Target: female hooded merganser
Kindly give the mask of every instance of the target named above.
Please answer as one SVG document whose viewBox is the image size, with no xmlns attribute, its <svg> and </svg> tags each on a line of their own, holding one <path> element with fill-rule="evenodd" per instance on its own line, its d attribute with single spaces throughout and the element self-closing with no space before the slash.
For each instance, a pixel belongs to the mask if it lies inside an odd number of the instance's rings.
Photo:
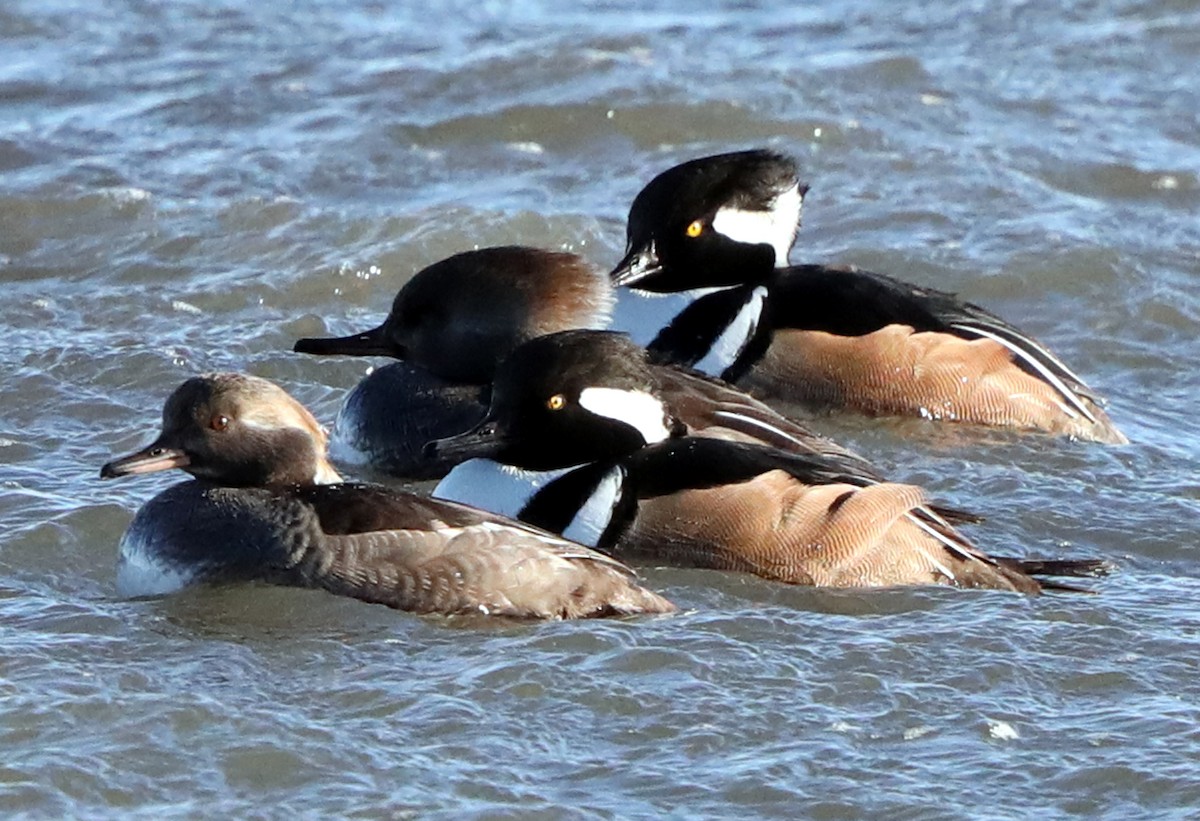
<svg viewBox="0 0 1200 821">
<path fill-rule="evenodd" d="M 614 300 L 613 289 L 604 273 L 574 254 L 508 245 L 460 253 L 423 269 L 401 288 L 384 323 L 373 330 L 340 338 L 304 338 L 295 343 L 293 351 L 318 355 L 383 356 L 404 360 L 373 371 L 348 394 L 334 424 L 333 449 L 337 459 L 367 465 L 402 478 L 438 478 L 454 464 L 422 457 L 422 447 L 428 441 L 464 431 L 478 422 L 487 410 L 489 382 L 499 360 L 524 340 L 559 330 L 606 327 Z"/>
<path fill-rule="evenodd" d="M 251 581 L 319 589 L 418 613 L 487 614 L 521 618 L 569 618 L 671 612 L 673 604 L 634 583 L 632 570 L 607 556 L 532 527 L 459 504 L 421 498 L 374 485 L 343 483 L 325 458 L 325 434 L 308 411 L 278 386 L 257 377 L 228 373 L 192 377 L 175 390 L 164 405 L 162 434 L 146 448 L 102 467 L 102 479 L 180 467 L 197 478 L 169 487 L 141 508 L 121 541 L 117 584 L 125 595 L 163 594 L 196 583 Z"/>
<path fill-rule="evenodd" d="M 693 436 L 658 391 L 658 383 L 641 350 L 625 336 L 610 332 L 571 331 L 538 338 L 518 347 L 497 372 L 488 417 L 473 431 L 430 444 L 435 453 L 486 455 L 529 470 L 560 471 L 526 503 L 519 513 L 522 519 L 615 554 L 689 566 L 742 571 L 789 583 L 836 587 L 940 584 L 1036 593 L 1055 584 L 1036 580 L 1030 573 L 1081 575 L 1103 570 L 1099 561 L 1026 562 L 988 557 L 956 533 L 919 516 L 924 498 L 918 487 L 880 482 L 860 471 L 857 462 L 828 455 L 790 453 L 760 445 Z M 462 500 L 488 508 L 490 499 L 476 496 Z"/>
<path fill-rule="evenodd" d="M 1100 406 L 1100 400 L 1065 364 L 1040 343 L 984 309 L 946 293 L 861 270 L 813 265 L 788 266 L 788 252 L 796 236 L 804 194 L 793 159 L 763 149 L 700 158 L 671 168 L 653 179 L 634 200 L 627 222 L 627 255 L 611 274 L 614 283 L 656 293 L 691 292 L 696 299 L 664 326 L 648 347 L 657 357 L 698 367 L 759 395 L 877 415 L 908 415 L 1046 432 L 1106 443 L 1127 443 Z"/>
</svg>

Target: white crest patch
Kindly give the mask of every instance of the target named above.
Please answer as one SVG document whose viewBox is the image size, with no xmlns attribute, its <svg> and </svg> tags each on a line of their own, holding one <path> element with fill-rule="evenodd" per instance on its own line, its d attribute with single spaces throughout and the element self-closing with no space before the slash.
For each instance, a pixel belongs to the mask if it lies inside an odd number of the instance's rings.
<svg viewBox="0 0 1200 821">
<path fill-rule="evenodd" d="M 662 401 L 648 392 L 598 387 L 589 387 L 581 391 L 578 404 L 597 415 L 623 422 L 637 429 L 647 444 L 663 441 L 671 436 L 666 424 L 667 413 Z"/>
<path fill-rule="evenodd" d="M 456 466 L 441 480 L 432 493 L 433 497 L 467 504 L 513 518 L 523 509 L 535 493 L 551 481 L 575 467 L 546 471 L 531 471 L 504 465 L 489 459 L 470 459 Z"/>
<path fill-rule="evenodd" d="M 563 532 L 563 536 L 584 545 L 595 547 L 612 519 L 616 506 L 620 499 L 626 472 L 619 466 L 615 466 L 604 475 Z"/>
<path fill-rule="evenodd" d="M 750 293 L 742 307 L 732 320 L 714 341 L 706 355 L 695 364 L 695 369 L 709 375 L 718 377 L 737 360 L 753 337 L 758 327 L 768 290 L 763 286 L 758 286 Z"/>
<path fill-rule="evenodd" d="M 797 234 L 803 199 L 798 183 L 777 195 L 768 210 L 744 210 L 733 207 L 719 208 L 712 221 L 713 229 L 732 240 L 749 244 L 769 244 L 774 248 L 776 267 L 785 267 L 788 263 L 788 254 Z"/>
</svg>

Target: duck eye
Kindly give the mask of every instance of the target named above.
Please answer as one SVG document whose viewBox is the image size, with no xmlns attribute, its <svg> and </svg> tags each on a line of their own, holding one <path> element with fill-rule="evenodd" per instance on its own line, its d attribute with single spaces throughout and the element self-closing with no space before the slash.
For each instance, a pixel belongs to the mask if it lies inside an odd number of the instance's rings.
<svg viewBox="0 0 1200 821">
<path fill-rule="evenodd" d="M 697 220 L 690 223 L 687 227 L 685 232 L 688 237 L 693 238 L 700 236 L 703 232 L 704 228 L 702 221 Z"/>
<path fill-rule="evenodd" d="M 566 400 L 563 394 L 556 394 L 548 399 L 546 403 L 547 408 L 553 411 L 561 410 L 566 404 Z"/>
<path fill-rule="evenodd" d="M 220 414 L 216 414 L 211 419 L 209 424 L 211 429 L 218 432 L 224 431 L 228 428 L 230 421 L 228 417 Z"/>
</svg>

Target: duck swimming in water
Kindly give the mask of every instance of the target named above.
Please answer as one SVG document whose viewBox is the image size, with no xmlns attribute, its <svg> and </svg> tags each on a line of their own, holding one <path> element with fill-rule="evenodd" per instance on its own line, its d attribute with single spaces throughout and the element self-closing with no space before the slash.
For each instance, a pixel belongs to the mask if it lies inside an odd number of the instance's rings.
<svg viewBox="0 0 1200 821">
<path fill-rule="evenodd" d="M 264 379 L 232 372 L 192 377 L 173 392 L 164 406 L 161 434 L 142 450 L 104 465 L 102 479 L 179 468 L 196 477 L 167 489 L 142 506 L 121 541 L 117 584 L 124 595 L 164 594 L 194 584 L 250 581 L 317 589 L 418 613 L 498 615 L 519 618 L 557 619 L 673 612 L 669 601 L 637 584 L 632 570 L 610 557 L 535 528 L 462 504 L 422 498 L 375 485 L 343 483 L 325 456 L 325 435 L 310 413 L 280 387 Z"/>
<path fill-rule="evenodd" d="M 761 398 L 878 416 L 901 415 L 1043 432 L 1114 445 L 1128 442 L 1105 413 L 1096 394 L 1046 346 L 985 309 L 950 294 L 859 269 L 788 264 L 805 194 L 793 159 L 770 151 L 752 150 L 699 158 L 659 173 L 634 199 L 627 220 L 627 255 L 610 274 L 615 284 L 649 292 L 691 295 L 687 306 L 662 321 L 648 346 L 658 360 L 685 364 L 727 380 Z"/>
<path fill-rule="evenodd" d="M 863 587 L 934 584 L 1035 593 L 1062 585 L 1037 579 L 1035 575 L 1088 575 L 1104 571 L 1105 563 L 1091 560 L 1039 562 L 990 557 L 954 532 L 936 527 L 921 514 L 925 498 L 917 486 L 881 482 L 859 470 L 856 460 L 827 455 L 791 453 L 767 446 L 692 435 L 662 393 L 644 351 L 623 335 L 611 332 L 571 331 L 540 337 L 519 347 L 497 371 L 489 414 L 475 430 L 430 444 L 433 453 L 487 456 L 525 469 L 550 473 L 550 478 L 521 507 L 518 517 L 623 557 L 675 565 L 747 572 L 778 581 L 816 586 Z M 465 488 L 468 495 L 455 497 L 482 507 L 492 506 L 484 488 Z"/>
</svg>

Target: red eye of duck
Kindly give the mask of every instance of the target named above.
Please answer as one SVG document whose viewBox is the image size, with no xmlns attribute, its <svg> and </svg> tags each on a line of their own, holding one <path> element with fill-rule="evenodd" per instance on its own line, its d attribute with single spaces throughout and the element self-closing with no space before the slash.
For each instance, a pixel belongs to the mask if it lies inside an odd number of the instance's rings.
<svg viewBox="0 0 1200 821">
<path fill-rule="evenodd" d="M 215 414 L 210 421 L 210 428 L 215 431 L 222 432 L 228 428 L 230 421 L 227 416 L 220 414 Z"/>
</svg>

